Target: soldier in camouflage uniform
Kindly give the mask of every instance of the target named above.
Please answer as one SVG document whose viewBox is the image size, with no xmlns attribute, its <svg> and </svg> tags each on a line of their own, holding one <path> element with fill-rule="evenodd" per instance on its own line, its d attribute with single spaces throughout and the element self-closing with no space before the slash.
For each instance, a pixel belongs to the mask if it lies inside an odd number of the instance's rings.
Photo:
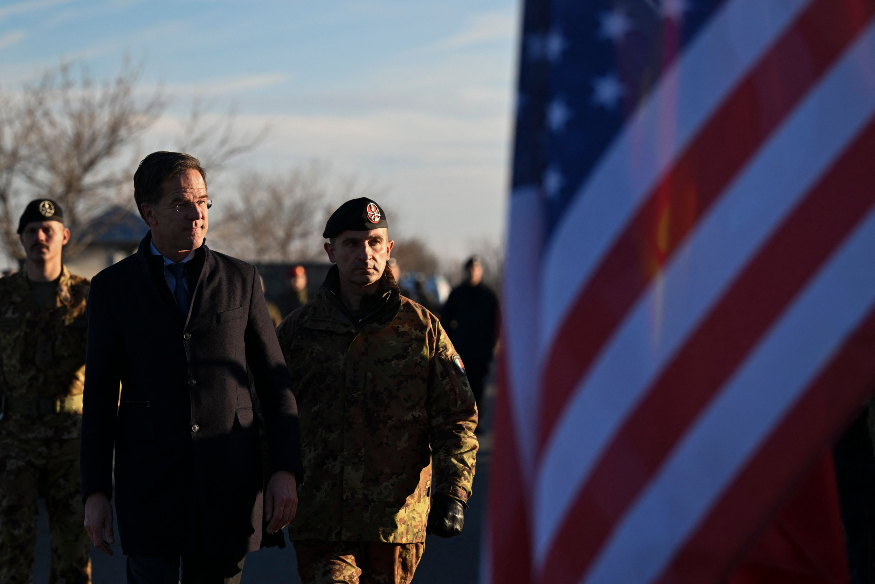
<svg viewBox="0 0 875 584">
<path fill-rule="evenodd" d="M 471 494 L 478 444 L 474 432 L 477 422 L 476 405 L 462 363 L 437 318 L 421 306 L 400 295 L 398 286 L 385 266 L 394 243 L 389 238 L 383 210 L 372 200 L 363 198 L 346 202 L 330 217 L 323 236 L 331 240 L 324 245 L 333 265 L 316 299 L 290 314 L 277 329 L 299 407 L 306 480 L 301 486 L 298 511 L 289 531 L 296 553 L 302 583 L 363 582 L 409 583 L 423 554 L 426 532 L 446 537 L 461 533 L 466 503 Z"/>
<path fill-rule="evenodd" d="M 37 497 L 45 498 L 49 518 L 51 538 L 50 584 L 82 584 L 92 582 L 88 537 L 83 528 L 84 515 L 79 486 L 79 433 L 82 402 L 87 325 L 86 302 L 89 290 L 88 280 L 71 274 L 62 264 L 61 252 L 71 233 L 64 227 L 61 209 L 54 201 L 42 199 L 30 202 L 21 218 L 18 230 L 26 255 L 26 269 L 0 280 L 0 445 L 0 581 L 4 584 L 33 583 L 34 547 L 37 529 Z"/>
</svg>

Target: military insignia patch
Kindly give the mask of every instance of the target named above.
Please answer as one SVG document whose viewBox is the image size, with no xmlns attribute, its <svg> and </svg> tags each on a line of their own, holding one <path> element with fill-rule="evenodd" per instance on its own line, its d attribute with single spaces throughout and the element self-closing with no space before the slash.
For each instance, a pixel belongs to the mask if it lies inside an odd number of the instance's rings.
<svg viewBox="0 0 875 584">
<path fill-rule="evenodd" d="M 464 365 L 459 355 L 458 354 L 453 356 L 452 360 L 454 365 L 460 373 L 464 374 L 466 373 Z"/>
<path fill-rule="evenodd" d="M 46 218 L 51 217 L 55 214 L 55 208 L 51 201 L 45 200 L 40 203 L 39 208 L 40 213 Z"/>
<path fill-rule="evenodd" d="M 369 221 L 375 224 L 380 222 L 381 218 L 381 214 L 379 209 L 376 204 L 372 203 L 368 203 L 366 210 L 366 215 Z"/>
</svg>

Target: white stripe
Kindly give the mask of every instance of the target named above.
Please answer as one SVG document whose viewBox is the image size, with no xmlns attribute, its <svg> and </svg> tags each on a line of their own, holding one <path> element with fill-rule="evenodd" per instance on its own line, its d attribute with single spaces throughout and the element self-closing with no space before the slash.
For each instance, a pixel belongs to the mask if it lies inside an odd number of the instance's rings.
<svg viewBox="0 0 875 584">
<path fill-rule="evenodd" d="M 677 64 L 665 73 L 649 99 L 606 153 L 604 158 L 587 182 L 583 184 L 554 234 L 545 255 L 542 281 L 541 322 L 538 361 L 541 365 L 557 331 L 578 294 L 619 232 L 628 222 L 644 198 L 674 162 L 676 157 L 710 117 L 733 87 L 770 46 L 774 39 L 806 4 L 806 0 L 736 0 L 728 3 L 684 53 Z"/>
<path fill-rule="evenodd" d="M 875 211 L 871 213 L 791 306 L 693 426 L 647 490 L 622 521 L 584 582 L 633 584 L 650 582 L 660 574 L 724 492 L 727 486 L 756 452 L 820 370 L 843 344 L 875 302 L 875 270 L 871 260 L 875 242 Z"/>
<path fill-rule="evenodd" d="M 558 529 L 586 479 L 628 415 L 720 295 L 793 207 L 875 111 L 875 75 L 865 72 L 875 50 L 875 32 L 870 28 L 812 91 L 777 132 L 765 143 L 761 152 L 702 220 L 668 265 L 662 278 L 651 285 L 621 325 L 586 378 L 581 380 L 544 451 L 534 489 L 534 550 L 536 567 L 544 561 Z"/>
<path fill-rule="evenodd" d="M 502 336 L 504 342 L 505 360 L 508 369 L 507 384 L 523 475 L 520 479 L 525 482 L 526 493 L 530 492 L 532 477 L 537 418 L 534 414 L 537 406 L 539 381 L 537 369 L 533 366 L 538 326 L 537 300 L 541 250 L 543 243 L 543 211 L 542 200 L 536 187 L 523 187 L 515 190 L 511 199 L 507 248 L 504 275 L 502 318 L 505 332 Z"/>
</svg>

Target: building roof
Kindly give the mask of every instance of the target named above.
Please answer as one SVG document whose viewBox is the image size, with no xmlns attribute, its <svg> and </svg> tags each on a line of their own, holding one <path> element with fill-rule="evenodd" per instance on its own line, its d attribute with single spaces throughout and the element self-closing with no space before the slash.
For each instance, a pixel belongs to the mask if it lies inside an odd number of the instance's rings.
<svg viewBox="0 0 875 584">
<path fill-rule="evenodd" d="M 137 246 L 149 229 L 140 216 L 123 207 L 115 206 L 104 213 L 90 221 L 80 234 L 73 233 L 75 238 L 82 239 L 87 236 L 92 237 L 88 245 L 109 246 Z"/>
</svg>

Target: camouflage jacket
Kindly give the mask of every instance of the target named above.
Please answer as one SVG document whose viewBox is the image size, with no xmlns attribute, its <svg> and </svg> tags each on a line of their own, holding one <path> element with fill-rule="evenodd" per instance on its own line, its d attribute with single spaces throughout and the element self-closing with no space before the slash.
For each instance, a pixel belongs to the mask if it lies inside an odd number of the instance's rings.
<svg viewBox="0 0 875 584">
<path fill-rule="evenodd" d="M 0 279 L 0 384 L 0 393 L 10 402 L 82 395 L 84 379 L 87 329 L 86 306 L 90 283 L 87 279 L 71 274 L 64 266 L 59 282 L 55 308 L 45 311 L 39 307 L 24 271 Z M 75 414 L 46 414 L 31 416 L 8 412 L 0 422 L 0 441 L 11 439 L 66 439 L 79 437 L 80 416 Z"/>
<path fill-rule="evenodd" d="M 434 493 L 449 495 L 465 502 L 470 497 L 478 442 L 473 432 L 477 423 L 477 410 L 462 364 L 435 315 L 401 295 L 392 278 L 384 274 L 380 291 L 363 304 L 361 321 L 350 315 L 339 300 L 337 268 L 333 266 L 315 300 L 296 310 L 277 329 L 298 402 L 306 480 L 299 488 L 299 506 L 289 533 L 292 540 L 371 541 L 410 543 L 425 541 L 432 477 L 434 471 Z"/>
</svg>

